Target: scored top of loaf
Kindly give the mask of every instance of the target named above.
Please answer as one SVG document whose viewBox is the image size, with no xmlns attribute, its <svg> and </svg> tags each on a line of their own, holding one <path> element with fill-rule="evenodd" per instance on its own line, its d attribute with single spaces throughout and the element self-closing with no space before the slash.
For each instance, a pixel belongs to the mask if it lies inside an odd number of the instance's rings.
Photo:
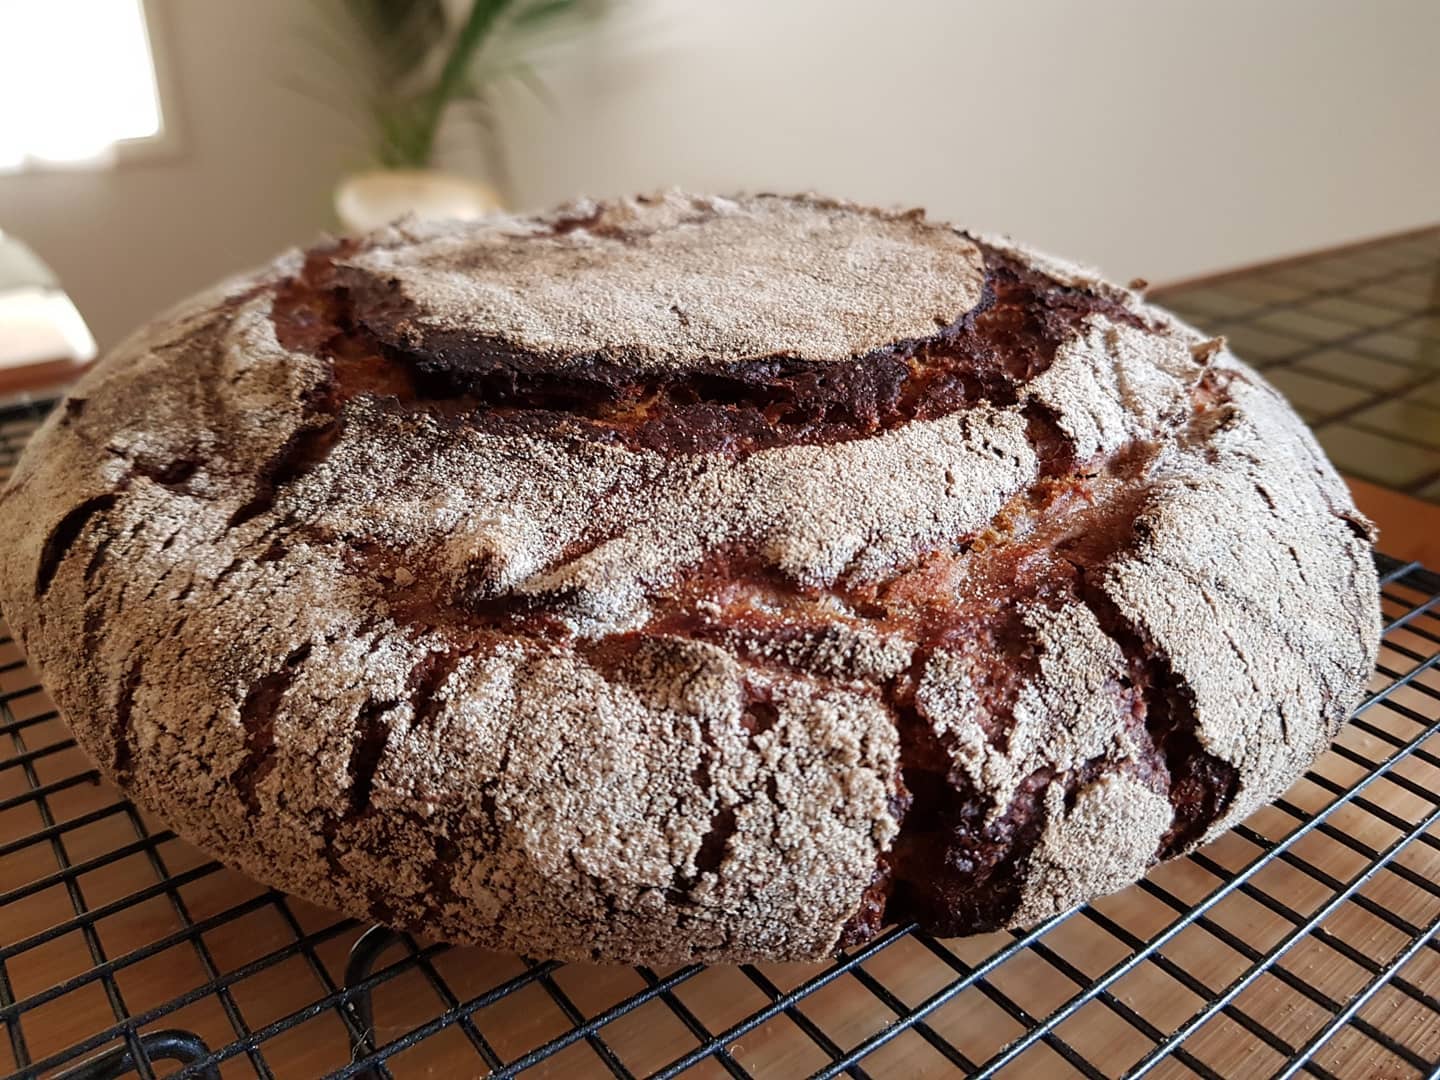
<svg viewBox="0 0 1440 1080">
<path fill-rule="evenodd" d="M 598 354 L 635 368 L 671 371 L 772 355 L 816 361 L 842 360 L 902 341 L 926 337 L 953 323 L 979 303 L 984 277 L 979 249 L 957 230 L 914 213 L 885 212 L 814 197 L 701 197 L 675 193 L 601 203 L 579 201 L 550 216 L 405 226 L 406 244 L 369 250 L 343 261 L 354 289 L 384 294 L 398 334 L 498 339 L 554 360 Z"/>
</svg>

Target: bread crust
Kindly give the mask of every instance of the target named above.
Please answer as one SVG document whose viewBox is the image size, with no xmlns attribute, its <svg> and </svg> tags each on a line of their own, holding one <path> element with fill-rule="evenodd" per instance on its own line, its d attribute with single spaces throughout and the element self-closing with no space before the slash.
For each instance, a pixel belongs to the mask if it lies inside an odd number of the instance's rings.
<svg viewBox="0 0 1440 1080">
<path fill-rule="evenodd" d="M 1090 272 L 939 223 L 809 196 L 716 198 L 669 194 L 460 226 L 404 224 L 284 257 L 173 310 L 129 339 L 85 376 L 32 440 L 1 498 L 0 592 L 5 612 L 84 748 L 120 787 L 191 841 L 262 880 L 335 909 L 459 942 L 562 958 L 657 962 L 812 959 L 908 918 L 946 935 L 1026 924 L 1133 881 L 1153 862 L 1188 850 L 1281 793 L 1323 749 L 1358 700 L 1379 648 L 1372 532 L 1312 437 L 1279 395 L 1223 346 Z"/>
</svg>

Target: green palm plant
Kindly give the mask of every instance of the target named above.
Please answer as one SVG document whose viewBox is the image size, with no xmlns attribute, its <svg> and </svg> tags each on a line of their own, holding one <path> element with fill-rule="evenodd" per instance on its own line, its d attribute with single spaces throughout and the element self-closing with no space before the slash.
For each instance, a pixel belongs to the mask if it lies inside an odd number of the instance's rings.
<svg viewBox="0 0 1440 1080">
<path fill-rule="evenodd" d="M 615 6 L 616 0 L 469 0 L 468 5 L 434 0 L 317 0 L 320 54 L 328 57 L 344 83 L 339 101 L 334 93 L 317 92 L 313 83 L 301 89 L 353 113 L 355 101 L 361 102 L 376 162 L 388 168 L 424 168 L 432 164 L 442 120 L 452 107 L 465 106 L 466 118 L 494 136 L 494 92 L 503 82 L 517 81 L 548 102 L 548 95 L 531 59 L 540 49 L 588 25 Z"/>
</svg>

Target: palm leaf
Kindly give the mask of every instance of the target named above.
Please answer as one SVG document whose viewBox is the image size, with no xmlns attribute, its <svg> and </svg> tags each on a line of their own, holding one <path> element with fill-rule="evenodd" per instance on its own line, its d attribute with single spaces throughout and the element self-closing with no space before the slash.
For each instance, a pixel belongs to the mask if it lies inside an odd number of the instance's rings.
<svg viewBox="0 0 1440 1080">
<path fill-rule="evenodd" d="M 441 0 L 342 0 L 354 25 L 368 42 L 386 80 L 401 80 L 416 70 L 444 36 L 446 29 L 445 9 Z"/>
<path fill-rule="evenodd" d="M 553 20 L 557 17 L 571 14 L 584 0 L 539 0 L 516 11 L 511 22 L 517 28 L 524 28 L 542 25 Z"/>
<path fill-rule="evenodd" d="M 336 81 L 350 83 L 339 95 L 308 93 L 317 100 L 333 105 L 336 96 L 365 102 L 374 136 L 374 156 L 387 167 L 422 167 L 429 164 L 442 118 L 452 103 L 466 100 L 469 121 L 488 129 L 494 125 L 489 92 L 498 83 L 515 80 L 551 108 L 555 104 L 530 58 L 543 46 L 576 31 L 610 9 L 617 0 L 472 0 L 458 27 L 448 23 L 444 0 L 311 0 L 317 18 L 312 48 L 334 69 Z"/>
</svg>

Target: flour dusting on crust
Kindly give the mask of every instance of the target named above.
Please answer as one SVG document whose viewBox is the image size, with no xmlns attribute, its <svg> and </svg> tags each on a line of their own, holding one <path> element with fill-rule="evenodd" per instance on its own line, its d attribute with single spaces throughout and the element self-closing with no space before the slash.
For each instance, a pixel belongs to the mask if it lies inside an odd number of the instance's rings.
<svg viewBox="0 0 1440 1080">
<path fill-rule="evenodd" d="M 1358 699 L 1379 645 L 1372 534 L 1308 432 L 1278 395 L 1222 346 L 1091 273 L 934 222 L 812 197 L 695 197 L 673 194 L 462 226 L 408 223 L 285 257 L 163 316 L 96 365 L 37 433 L 1 497 L 0 592 L 6 614 L 83 745 L 110 777 L 190 840 L 267 882 L 352 914 L 527 955 L 656 962 L 817 958 L 901 919 L 953 934 L 1032 922 L 1129 881 L 1276 797 L 1322 749 Z"/>
<path fill-rule="evenodd" d="M 603 203 L 581 201 L 541 219 L 494 218 L 452 227 L 413 243 L 379 247 L 347 260 L 352 286 L 364 290 L 377 278 L 395 286 L 407 309 L 396 329 L 405 332 L 495 337 L 554 362 L 599 353 L 636 368 L 709 366 L 754 357 L 782 355 L 814 360 L 846 359 L 902 340 L 926 337 L 964 315 L 979 302 L 983 279 L 977 246 L 957 231 L 913 213 L 893 214 L 826 200 L 765 197 L 739 200 L 668 193 L 656 198 Z"/>
</svg>

